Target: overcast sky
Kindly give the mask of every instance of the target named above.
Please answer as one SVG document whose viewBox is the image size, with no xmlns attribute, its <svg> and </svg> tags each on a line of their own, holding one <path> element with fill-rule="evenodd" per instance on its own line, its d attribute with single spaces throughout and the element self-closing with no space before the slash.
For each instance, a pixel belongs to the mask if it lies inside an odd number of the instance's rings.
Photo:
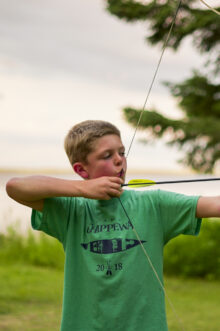
<svg viewBox="0 0 220 331">
<path fill-rule="evenodd" d="M 121 110 L 123 106 L 142 107 L 161 51 L 158 47 L 153 47 L 144 42 L 144 38 L 149 33 L 147 24 L 128 24 L 107 13 L 104 8 L 105 0 L 37 0 L 0 0 L 0 167 L 21 168 L 54 168 L 71 169 L 63 150 L 63 140 L 69 128 L 76 123 L 88 119 L 103 119 L 113 122 L 121 129 L 124 142 L 127 148 L 134 131 L 123 120 Z M 190 75 L 192 68 L 200 68 L 205 60 L 191 48 L 191 40 L 187 40 L 178 52 L 166 51 L 152 92 L 147 107 L 155 107 L 169 116 L 180 116 L 174 100 L 169 96 L 169 91 L 162 86 L 161 81 L 181 81 Z M 138 143 L 138 134 L 130 154 L 128 162 L 131 168 L 175 169 L 179 167 L 176 161 L 180 156 L 177 150 L 165 148 L 162 142 L 152 146 L 144 146 Z"/>
</svg>

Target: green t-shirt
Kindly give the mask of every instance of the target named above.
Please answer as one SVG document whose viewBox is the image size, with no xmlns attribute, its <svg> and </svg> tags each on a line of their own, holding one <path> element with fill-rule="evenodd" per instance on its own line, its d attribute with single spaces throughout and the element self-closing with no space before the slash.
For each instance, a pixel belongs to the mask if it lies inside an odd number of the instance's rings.
<svg viewBox="0 0 220 331">
<path fill-rule="evenodd" d="M 128 219 L 118 199 L 114 198 L 107 201 L 93 200 L 82 198 L 51 198 L 45 200 L 43 213 L 33 210 L 32 217 L 32 225 L 34 229 L 40 230 L 58 239 L 63 245 L 65 252 L 65 266 L 63 307 L 61 331 L 93 331 L 97 330 L 136 331 L 144 330 L 151 331 L 167 331 L 164 294 L 133 230 L 134 226 L 162 282 L 163 282 L 163 246 L 172 238 L 180 234 L 197 235 L 202 221 L 195 217 L 198 197 L 191 197 L 159 190 L 151 191 L 123 191 L 120 199 L 130 219 Z"/>
</svg>

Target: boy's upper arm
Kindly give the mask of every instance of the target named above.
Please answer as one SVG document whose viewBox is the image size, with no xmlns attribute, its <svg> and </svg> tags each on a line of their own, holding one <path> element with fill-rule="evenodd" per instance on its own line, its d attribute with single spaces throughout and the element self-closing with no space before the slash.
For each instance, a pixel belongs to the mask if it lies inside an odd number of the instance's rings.
<svg viewBox="0 0 220 331">
<path fill-rule="evenodd" d="M 48 198 L 43 201 L 44 203 L 43 210 L 39 212 L 35 209 L 32 210 L 31 221 L 32 226 L 34 230 L 42 231 L 49 235 L 58 239 L 61 243 L 65 242 L 66 235 L 68 228 L 72 206 L 75 205 L 71 198 L 61 197 L 55 197 L 53 198 Z M 71 217 L 73 222 L 74 217 Z"/>
<path fill-rule="evenodd" d="M 164 242 L 167 243 L 171 239 L 181 234 L 190 235 L 198 235 L 201 223 L 201 219 L 196 217 L 196 211 L 198 200 L 198 196 L 188 196 L 181 194 L 165 191 L 158 190 L 158 200 L 161 220 L 163 228 L 164 234 Z"/>
<path fill-rule="evenodd" d="M 202 218 L 211 217 L 220 217 L 220 197 L 218 196 L 214 197 L 200 197 L 197 204 L 196 215 L 196 217 Z"/>
</svg>

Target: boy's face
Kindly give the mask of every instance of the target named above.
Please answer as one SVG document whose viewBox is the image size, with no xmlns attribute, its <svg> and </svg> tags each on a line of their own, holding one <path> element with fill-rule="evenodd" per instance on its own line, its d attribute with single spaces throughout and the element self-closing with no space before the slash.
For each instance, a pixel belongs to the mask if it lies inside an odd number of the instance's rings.
<svg viewBox="0 0 220 331">
<path fill-rule="evenodd" d="M 104 176 L 112 176 L 119 177 L 125 180 L 125 176 L 127 167 L 127 164 L 125 156 L 125 149 L 121 141 L 120 137 L 114 134 L 106 135 L 102 137 L 95 140 L 93 150 L 92 152 L 88 154 L 87 159 L 87 163 L 82 165 L 86 173 L 80 174 L 83 178 L 88 179 L 92 179 Z"/>
</svg>

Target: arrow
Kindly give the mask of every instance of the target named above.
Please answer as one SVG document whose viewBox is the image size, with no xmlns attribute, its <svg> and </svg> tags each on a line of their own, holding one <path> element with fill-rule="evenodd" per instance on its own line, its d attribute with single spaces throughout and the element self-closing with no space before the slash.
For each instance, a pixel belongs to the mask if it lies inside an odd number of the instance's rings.
<svg viewBox="0 0 220 331">
<path fill-rule="evenodd" d="M 157 182 L 152 180 L 144 179 L 135 179 L 131 180 L 127 183 L 126 184 L 122 184 L 122 186 L 134 187 L 138 188 L 139 187 L 143 187 L 155 185 L 169 184 L 180 183 L 184 183 L 199 182 L 216 181 L 220 181 L 220 178 L 216 177 L 217 178 L 211 178 L 195 179 L 179 180 L 163 181 L 159 181 Z"/>
</svg>

